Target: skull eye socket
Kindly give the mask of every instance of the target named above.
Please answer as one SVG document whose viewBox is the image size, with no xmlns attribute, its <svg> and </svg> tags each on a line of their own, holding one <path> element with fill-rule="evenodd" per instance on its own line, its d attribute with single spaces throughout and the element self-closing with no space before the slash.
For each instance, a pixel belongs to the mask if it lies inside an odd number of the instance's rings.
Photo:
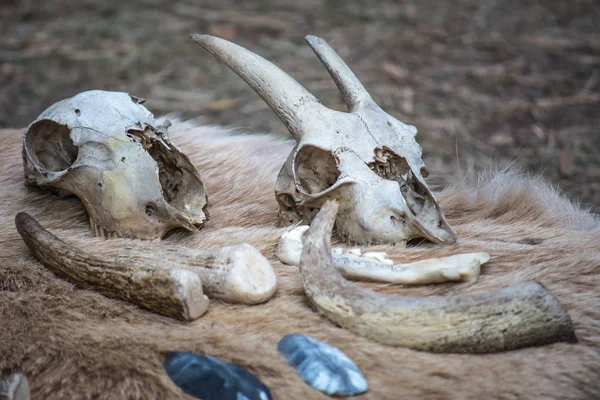
<svg viewBox="0 0 600 400">
<path fill-rule="evenodd" d="M 25 141 L 32 160 L 36 161 L 38 165 L 47 170 L 56 172 L 65 170 L 71 166 L 76 160 L 78 155 L 78 149 L 74 144 L 70 136 L 70 130 L 67 126 L 59 124 L 50 120 L 40 120 L 31 126 L 27 133 Z"/>
<path fill-rule="evenodd" d="M 340 175 L 338 168 L 338 160 L 331 152 L 311 145 L 305 145 L 297 152 L 294 163 L 296 180 L 302 191 L 309 194 L 317 194 L 324 191 L 334 185 L 338 179 Z"/>
</svg>

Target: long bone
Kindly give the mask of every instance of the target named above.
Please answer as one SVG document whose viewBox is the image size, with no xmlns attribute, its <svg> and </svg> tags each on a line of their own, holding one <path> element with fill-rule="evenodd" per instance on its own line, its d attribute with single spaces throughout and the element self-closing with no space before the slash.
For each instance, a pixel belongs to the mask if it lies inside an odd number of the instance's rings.
<svg viewBox="0 0 600 400">
<path fill-rule="evenodd" d="M 155 312 L 182 320 L 193 320 L 204 314 L 208 307 L 208 297 L 237 303 L 256 304 L 267 301 L 276 291 L 276 276 L 269 262 L 253 247 L 247 244 L 226 247 L 211 251 L 179 247 L 173 248 L 158 246 L 131 247 L 117 254 L 110 254 L 110 250 L 100 255 L 91 255 L 65 243 L 46 230 L 33 218 L 24 212 L 16 215 L 15 224 L 24 241 L 39 261 L 56 274 L 66 277 L 80 286 L 89 287 L 105 295 L 126 300 Z"/>
<path fill-rule="evenodd" d="M 387 258 L 387 254 L 382 252 L 370 252 L 362 254 L 358 248 L 345 251 L 341 248 L 333 248 L 332 253 L 333 261 L 336 267 L 346 279 L 410 285 L 440 283 L 451 281 L 476 281 L 480 273 L 481 265 L 490 260 L 489 254 L 484 252 L 459 254 L 441 258 L 434 258 L 411 263 L 397 264 Z M 303 225 L 284 233 L 279 240 L 276 254 L 280 261 L 289 265 L 299 265 L 303 246 L 302 238 L 310 226 Z"/>
<path fill-rule="evenodd" d="M 434 352 L 469 353 L 485 353 L 511 350 L 531 346 L 537 346 L 561 341 L 577 342 L 570 317 L 561 303 L 538 282 L 532 281 L 515 284 L 508 287 L 489 291 L 457 296 L 432 296 L 423 298 L 381 294 L 346 281 L 333 263 L 330 238 L 338 207 L 336 201 L 327 201 L 313 221 L 304 242 L 300 265 L 304 289 L 310 301 L 319 312 L 337 324 L 358 334 L 386 344 Z"/>
</svg>

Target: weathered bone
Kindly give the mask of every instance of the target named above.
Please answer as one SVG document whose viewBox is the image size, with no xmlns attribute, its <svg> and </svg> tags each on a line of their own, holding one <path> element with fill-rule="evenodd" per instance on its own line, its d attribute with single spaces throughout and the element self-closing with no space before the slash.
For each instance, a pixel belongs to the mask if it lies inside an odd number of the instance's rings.
<svg viewBox="0 0 600 400">
<path fill-rule="evenodd" d="M 391 264 L 381 261 L 370 260 L 366 253 L 361 257 L 346 253 L 333 256 L 334 263 L 345 279 L 356 280 L 363 280 L 399 284 L 415 285 L 441 283 L 452 281 L 476 281 L 479 276 L 482 264 L 486 263 L 491 258 L 487 252 L 459 254 L 440 258 L 434 258 L 403 264 Z"/>
<path fill-rule="evenodd" d="M 480 273 L 481 265 L 490 260 L 489 254 L 484 252 L 459 254 L 441 258 L 434 258 L 411 263 L 397 264 L 387 258 L 387 254 L 383 252 L 368 252 L 361 255 L 360 249 L 352 249 L 345 251 L 341 248 L 333 248 L 332 253 L 333 262 L 345 279 L 365 281 L 363 280 L 408 285 L 440 283 L 451 281 L 476 281 Z M 276 256 L 285 264 L 294 265 L 299 265 L 303 246 L 302 238 L 310 226 L 303 225 L 284 233 L 279 240 Z"/>
<path fill-rule="evenodd" d="M 543 345 L 561 341 L 577 342 L 570 317 L 561 303 L 538 282 L 530 281 L 491 291 L 458 296 L 435 296 L 420 298 L 381 294 L 346 281 L 334 266 L 330 244 L 330 238 L 338 207 L 336 201 L 328 201 L 323 206 L 311 225 L 304 243 L 300 266 L 304 289 L 310 301 L 318 311 L 336 323 L 358 334 L 386 344 L 434 352 L 469 353 L 483 353 L 505 351 L 531 346 Z"/>
<path fill-rule="evenodd" d="M 207 201 L 204 185 L 195 167 L 170 139 L 167 132 L 170 122 L 158 123 L 148 109 L 142 106 L 143 100 L 127 93 L 90 90 L 53 104 L 28 126 L 23 142 L 23 158 L 26 184 L 55 189 L 61 195 L 74 194 L 81 200 L 89 216 L 92 230 L 96 236 L 112 238 L 122 236 L 150 239 L 162 238 L 165 233 L 174 228 L 181 227 L 193 231 L 202 225 L 206 218 L 204 211 Z"/>
<path fill-rule="evenodd" d="M 325 201 L 335 198 L 341 205 L 336 222 L 337 231 L 344 240 L 361 244 L 402 243 L 414 238 L 424 238 L 440 244 L 455 243 L 456 235 L 448 224 L 439 205 L 424 179 L 428 171 L 421 158 L 421 149 L 415 139 L 416 128 L 398 121 L 375 104 L 361 83 L 339 56 L 324 40 L 313 36 L 307 36 L 306 40 L 326 67 L 338 86 L 351 112 L 341 112 L 323 107 L 312 95 L 290 76 L 265 59 L 235 44 L 207 35 L 193 35 L 192 38 L 230 68 L 243 79 L 261 96 L 280 118 L 298 142 L 279 173 L 275 189 L 276 197 L 280 207 L 279 220 L 282 225 L 308 224 Z"/>
<path fill-rule="evenodd" d="M 208 296 L 226 301 L 253 304 L 263 303 L 271 298 L 276 289 L 276 276 L 270 264 L 258 250 L 247 244 L 227 247 L 212 251 L 206 251 L 181 247 L 173 248 L 158 246 L 131 247 L 125 252 L 110 255 L 110 248 L 103 255 L 90 255 L 64 243 L 43 228 L 29 215 L 21 213 L 16 216 L 16 225 L 23 239 L 39 261 L 58 274 L 67 277 L 79 285 L 92 287 L 103 294 L 127 300 L 156 312 L 176 318 L 188 320 L 200 317 L 208 307 Z"/>
<path fill-rule="evenodd" d="M 27 378 L 22 374 L 15 374 L 8 376 L 4 377 L 0 377 L 0 400 L 30 400 L 30 393 L 29 384 Z"/>
<path fill-rule="evenodd" d="M 85 287 L 90 287 L 107 296 L 125 300 L 160 314 L 183 320 L 195 320 L 207 311 L 209 300 L 202 292 L 202 283 L 198 275 L 193 272 L 182 269 L 164 269 L 133 267 L 124 263 L 90 255 L 65 243 L 47 231 L 33 218 L 25 213 L 18 213 L 15 220 L 16 227 L 24 241 L 37 259 L 54 273 L 68 278 L 76 284 Z"/>
</svg>

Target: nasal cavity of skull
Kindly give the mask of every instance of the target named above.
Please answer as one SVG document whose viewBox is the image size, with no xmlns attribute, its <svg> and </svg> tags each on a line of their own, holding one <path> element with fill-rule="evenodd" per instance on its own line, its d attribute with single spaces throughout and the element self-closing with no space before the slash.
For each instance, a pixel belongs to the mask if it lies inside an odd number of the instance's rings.
<svg viewBox="0 0 600 400">
<path fill-rule="evenodd" d="M 151 202 L 146 205 L 145 212 L 148 217 L 153 217 L 156 215 L 157 211 L 157 206 L 153 203 Z"/>
<path fill-rule="evenodd" d="M 178 199 L 178 196 L 184 184 L 183 179 L 183 174 L 180 168 L 178 168 L 167 149 L 162 146 L 158 143 L 154 142 L 152 146 L 147 151 L 156 162 L 159 170 L 159 179 L 163 194 L 167 202 L 171 203 Z"/>
<path fill-rule="evenodd" d="M 305 193 L 312 194 L 317 194 L 333 186 L 339 177 L 338 160 L 330 151 L 325 150 L 309 145 L 305 145 L 299 151 L 296 156 L 294 164 L 296 171 L 297 182 Z"/>
<path fill-rule="evenodd" d="M 78 154 L 78 148 L 74 144 L 70 137 L 70 130 L 67 126 L 59 124 L 50 120 L 41 120 L 32 125 L 28 131 L 26 136 L 25 143 L 26 148 L 33 160 L 37 161 L 37 165 L 49 171 L 56 172 L 66 170 L 76 161 Z"/>
<path fill-rule="evenodd" d="M 399 156 L 388 149 L 384 147 L 374 149 L 374 161 L 368 164 L 371 169 L 379 176 L 384 179 L 398 182 L 401 193 L 412 213 L 416 215 L 420 213 L 424 207 L 427 195 L 422 184 L 417 180 L 404 157 Z M 395 217 L 391 217 L 394 222 L 402 220 Z"/>
</svg>

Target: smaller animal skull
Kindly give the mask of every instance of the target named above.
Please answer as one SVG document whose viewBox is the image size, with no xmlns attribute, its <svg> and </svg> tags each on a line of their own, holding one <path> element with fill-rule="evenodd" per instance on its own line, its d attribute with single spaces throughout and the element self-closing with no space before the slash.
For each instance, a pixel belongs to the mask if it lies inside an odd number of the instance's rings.
<svg viewBox="0 0 600 400">
<path fill-rule="evenodd" d="M 123 236 L 150 239 L 160 238 L 169 230 L 180 226 L 192 231 L 202 225 L 206 217 L 204 210 L 207 200 L 204 185 L 194 165 L 169 139 L 167 132 L 169 121 L 159 126 L 151 113 L 142 104 L 144 100 L 126 93 L 93 90 L 81 93 L 71 98 L 60 101 L 47 109 L 27 128 L 23 143 L 23 155 L 26 184 L 57 189 L 59 193 L 74 194 L 82 201 L 89 215 L 93 232 L 98 236 L 106 237 Z"/>
<path fill-rule="evenodd" d="M 421 158 L 421 148 L 415 139 L 417 131 L 414 126 L 407 125 L 387 114 L 375 103 L 358 79 L 332 48 L 322 39 L 308 35 L 306 40 L 326 67 L 340 90 L 350 112 L 340 112 L 326 108 L 308 91 L 283 71 L 265 59 L 235 44 L 207 35 L 194 35 L 193 39 L 227 65 L 251 86 L 281 119 L 298 143 L 283 166 L 278 177 L 275 190 L 280 209 L 280 222 L 286 225 L 300 223 L 309 224 L 324 203 L 329 199 L 337 200 L 340 205 L 336 220 L 337 232 L 349 241 L 363 244 L 376 243 L 404 243 L 410 239 L 423 237 L 437 243 L 454 243 L 457 237 L 446 221 L 442 211 L 424 179 L 429 174 Z"/>
</svg>

